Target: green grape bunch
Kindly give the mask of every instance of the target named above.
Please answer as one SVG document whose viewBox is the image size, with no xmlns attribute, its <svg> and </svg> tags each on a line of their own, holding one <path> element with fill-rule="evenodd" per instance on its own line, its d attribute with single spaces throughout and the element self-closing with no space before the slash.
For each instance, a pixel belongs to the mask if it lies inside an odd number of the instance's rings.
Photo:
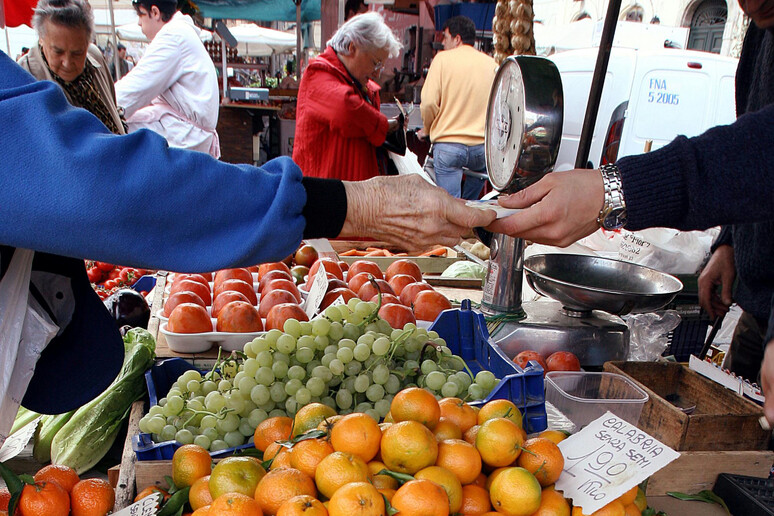
<svg viewBox="0 0 774 516">
<path fill-rule="evenodd" d="M 210 371 L 187 370 L 173 383 L 166 396 L 158 401 L 140 421 L 140 431 L 151 434 L 154 442 L 176 441 L 182 444 L 195 443 L 213 452 L 253 442 L 254 429 L 264 420 L 276 416 L 294 416 L 299 408 L 313 402 L 323 403 L 341 414 L 364 412 L 378 421 L 387 416 L 393 396 L 403 388 L 417 386 L 427 389 L 437 397 L 458 397 L 466 401 L 483 400 L 500 381 L 490 371 L 480 371 L 474 376 L 462 358 L 452 353 L 438 333 L 408 323 L 401 329 L 395 329 L 377 316 L 379 304 L 354 298 L 345 304 L 329 306 L 313 321 L 286 320 L 282 331 L 273 329 L 245 344 L 242 352 L 218 358 Z"/>
</svg>

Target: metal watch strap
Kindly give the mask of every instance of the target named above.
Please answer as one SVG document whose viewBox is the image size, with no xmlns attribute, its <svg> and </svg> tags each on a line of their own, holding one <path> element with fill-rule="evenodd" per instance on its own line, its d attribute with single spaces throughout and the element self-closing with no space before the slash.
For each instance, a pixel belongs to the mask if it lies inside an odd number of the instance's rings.
<svg viewBox="0 0 774 516">
<path fill-rule="evenodd" d="M 623 195 L 622 183 L 619 168 L 613 164 L 605 164 L 600 167 L 600 171 L 602 176 L 604 188 L 604 204 L 598 216 L 597 221 L 601 227 L 605 219 L 612 210 L 619 208 L 625 209 L 626 205 Z"/>
</svg>

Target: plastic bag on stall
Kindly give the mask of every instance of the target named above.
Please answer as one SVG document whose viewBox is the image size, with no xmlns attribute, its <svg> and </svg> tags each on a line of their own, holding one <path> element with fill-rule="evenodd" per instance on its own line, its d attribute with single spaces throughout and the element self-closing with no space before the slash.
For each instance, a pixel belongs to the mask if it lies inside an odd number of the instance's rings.
<svg viewBox="0 0 774 516">
<path fill-rule="evenodd" d="M 56 334 L 58 329 L 34 300 L 29 300 L 29 288 L 34 251 L 23 249 L 16 249 L 5 274 L 0 282 L 0 447 L 4 443 L 12 426 L 21 401 L 32 377 L 37 360 L 45 347 Z"/>
<path fill-rule="evenodd" d="M 665 310 L 667 311 L 628 315 L 623 317 L 629 328 L 630 336 L 629 354 L 627 360 L 632 361 L 655 361 L 662 355 L 669 345 L 668 333 L 674 330 L 681 323 L 681 316 L 674 310 Z"/>
<path fill-rule="evenodd" d="M 635 232 L 622 230 L 619 243 L 618 258 L 622 260 L 650 267 L 671 274 L 695 274 L 710 256 L 710 248 L 719 231 L 717 227 L 706 231 L 682 231 L 666 228 L 653 228 Z"/>
</svg>

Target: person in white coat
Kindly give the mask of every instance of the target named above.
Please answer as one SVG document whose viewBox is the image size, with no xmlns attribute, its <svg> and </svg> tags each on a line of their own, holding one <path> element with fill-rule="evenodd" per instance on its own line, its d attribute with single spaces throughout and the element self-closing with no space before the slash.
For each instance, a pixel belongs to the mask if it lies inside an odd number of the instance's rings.
<svg viewBox="0 0 774 516">
<path fill-rule="evenodd" d="M 176 0 L 134 0 L 133 5 L 137 13 L 142 31 L 151 42 L 144 55 L 134 68 L 115 85 L 118 105 L 123 108 L 130 133 L 143 128 L 152 129 L 166 138 L 170 146 L 205 152 L 216 158 L 220 156 L 219 138 L 216 130 L 219 108 L 219 93 L 216 68 L 199 37 L 200 30 L 195 26 L 191 17 L 176 11 Z"/>
</svg>

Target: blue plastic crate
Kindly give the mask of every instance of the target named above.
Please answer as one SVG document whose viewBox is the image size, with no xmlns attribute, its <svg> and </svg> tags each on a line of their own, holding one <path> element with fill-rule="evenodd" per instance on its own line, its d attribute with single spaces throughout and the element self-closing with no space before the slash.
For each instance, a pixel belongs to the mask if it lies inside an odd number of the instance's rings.
<svg viewBox="0 0 774 516">
<path fill-rule="evenodd" d="M 501 381 L 484 401 L 470 403 L 479 406 L 493 399 L 509 399 L 522 411 L 525 430 L 529 433 L 539 432 L 547 429 L 547 418 L 545 408 L 544 379 L 542 367 L 536 361 L 530 361 L 526 369 L 521 368 L 505 355 L 501 349 L 491 341 L 483 314 L 472 310 L 470 300 L 463 300 L 461 308 L 446 310 L 440 314 L 430 329 L 436 331 L 446 342 L 451 351 L 464 359 L 474 374 L 481 370 L 491 370 Z"/>
<path fill-rule="evenodd" d="M 491 341 L 483 315 L 471 309 L 470 300 L 464 300 L 460 309 L 450 309 L 441 313 L 430 328 L 439 334 L 453 353 L 462 357 L 474 375 L 481 370 L 490 370 L 501 380 L 485 400 L 471 403 L 471 405 L 480 406 L 493 399 L 509 399 L 522 411 L 524 429 L 529 433 L 541 432 L 547 428 L 547 418 L 545 408 L 543 368 L 536 362 L 531 360 L 525 370 L 521 368 L 506 356 L 502 350 Z M 145 375 L 151 405 L 157 404 L 159 398 L 163 397 L 182 373 L 196 367 L 183 359 L 173 358 L 156 362 Z M 132 437 L 132 446 L 139 460 L 169 460 L 181 445 L 175 441 L 153 443 L 150 434 L 139 434 Z M 239 447 L 226 449 L 210 454 L 214 457 L 228 456 L 238 449 L 251 448 L 253 444 L 246 444 Z"/>
<path fill-rule="evenodd" d="M 151 275 L 144 275 L 135 282 L 131 287 L 133 289 L 138 292 L 144 291 L 149 292 L 155 287 L 156 281 L 156 277 Z"/>
</svg>

